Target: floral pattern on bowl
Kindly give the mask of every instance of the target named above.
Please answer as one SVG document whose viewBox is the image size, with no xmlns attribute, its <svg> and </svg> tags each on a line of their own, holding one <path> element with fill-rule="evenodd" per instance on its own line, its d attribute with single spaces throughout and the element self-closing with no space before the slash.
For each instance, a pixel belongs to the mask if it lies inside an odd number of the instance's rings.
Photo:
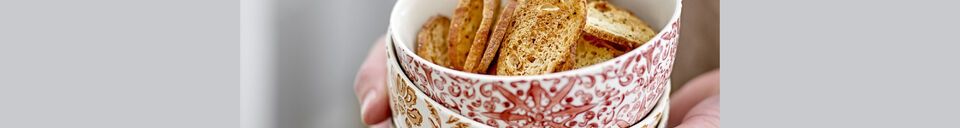
<svg viewBox="0 0 960 128">
<path fill-rule="evenodd" d="M 411 49 L 416 31 L 428 16 L 450 12 L 457 1 L 438 1 L 402 0 L 397 3 L 391 16 L 391 23 L 388 34 L 388 48 L 402 71 L 410 80 L 413 86 L 420 90 L 430 99 L 437 102 L 442 106 L 471 120 L 495 127 L 570 127 L 575 126 L 626 127 L 646 116 L 664 93 L 671 74 L 677 47 L 678 31 L 680 26 L 679 17 L 681 5 L 681 0 L 660 1 L 654 0 L 639 0 L 635 1 L 611 0 L 611 2 L 635 2 L 643 6 L 660 7 L 653 4 L 659 4 L 671 10 L 667 12 L 658 12 L 647 17 L 661 18 L 652 21 L 651 25 L 662 26 L 655 38 L 627 53 L 608 61 L 579 69 L 536 76 L 497 76 L 467 73 L 446 68 L 432 63 L 416 55 Z M 629 4 L 626 8 L 640 8 Z"/>
<path fill-rule="evenodd" d="M 431 99 L 413 85 L 413 84 L 399 68 L 396 63 L 390 63 L 388 69 L 388 92 L 394 126 L 399 128 L 422 127 L 445 128 L 460 128 L 475 127 L 479 128 L 492 127 L 483 123 L 477 122 L 466 117 L 460 115 L 456 112 L 444 107 L 439 103 Z M 631 128 L 649 128 L 660 125 L 665 122 L 669 111 L 669 94 L 663 94 L 659 100 L 653 108 L 650 114 L 637 122 L 629 124 Z M 546 126 L 549 127 L 601 127 L 597 125 L 576 125 L 574 126 Z M 515 126 L 497 126 L 500 127 L 517 127 Z M 664 91 L 669 93 L 669 87 Z"/>
</svg>

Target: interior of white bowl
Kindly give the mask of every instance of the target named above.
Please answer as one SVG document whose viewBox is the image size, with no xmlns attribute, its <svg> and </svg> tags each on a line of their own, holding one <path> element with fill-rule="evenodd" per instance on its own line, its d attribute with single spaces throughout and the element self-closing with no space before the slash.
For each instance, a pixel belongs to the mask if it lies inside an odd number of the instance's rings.
<svg viewBox="0 0 960 128">
<path fill-rule="evenodd" d="M 415 47 L 416 35 L 424 23 L 432 16 L 439 15 L 450 17 L 454 11 L 456 6 L 459 1 L 455 0 L 399 0 L 393 9 L 390 20 L 390 37 L 395 38 L 394 42 L 404 50 L 398 50 L 406 53 L 396 53 L 399 54 L 414 54 L 412 48 Z M 654 30 L 658 31 L 657 37 L 664 33 L 661 30 L 668 28 L 672 19 L 677 19 L 680 15 L 680 5 L 681 0 L 607 0 L 621 8 L 627 9 L 648 23 Z M 468 74 L 473 74 L 454 70 L 452 72 Z M 414 56 L 416 60 L 425 60 L 418 56 Z M 649 41 L 643 45 L 651 44 Z M 435 67 L 436 65 L 431 63 Z"/>
</svg>

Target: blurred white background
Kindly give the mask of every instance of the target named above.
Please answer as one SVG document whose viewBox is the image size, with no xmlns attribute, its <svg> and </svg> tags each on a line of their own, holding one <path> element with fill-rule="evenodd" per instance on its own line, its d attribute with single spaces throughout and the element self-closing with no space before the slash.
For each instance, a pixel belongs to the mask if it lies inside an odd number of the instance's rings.
<svg viewBox="0 0 960 128">
<path fill-rule="evenodd" d="M 360 121 L 358 102 L 352 87 L 355 74 L 374 41 L 386 32 L 389 16 L 394 0 L 248 0 L 244 10 L 252 13 L 244 13 L 247 31 L 247 38 L 262 37 L 258 43 L 263 49 L 245 49 L 245 62 L 267 62 L 257 66 L 263 67 L 246 67 L 247 71 L 264 71 L 256 74 L 270 74 L 257 76 L 244 76 L 246 78 L 263 80 L 254 87 L 247 87 L 246 98 L 253 99 L 245 103 L 247 113 L 245 120 L 251 126 L 284 128 L 345 127 L 364 127 Z M 262 28 L 263 30 L 250 31 L 250 28 Z"/>
<path fill-rule="evenodd" d="M 361 127 L 358 102 L 353 90 L 353 82 L 356 71 L 366 55 L 374 40 L 385 33 L 388 23 L 389 13 L 392 8 L 394 0 L 276 0 L 275 17 L 277 77 L 277 84 L 275 92 L 275 125 L 280 128 L 349 127 Z"/>
</svg>

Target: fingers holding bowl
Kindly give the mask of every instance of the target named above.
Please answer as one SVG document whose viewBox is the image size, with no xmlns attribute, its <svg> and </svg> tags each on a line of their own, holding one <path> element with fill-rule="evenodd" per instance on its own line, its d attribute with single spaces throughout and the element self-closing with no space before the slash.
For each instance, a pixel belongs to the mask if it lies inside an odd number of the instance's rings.
<svg viewBox="0 0 960 128">
<path fill-rule="evenodd" d="M 385 91 L 386 85 L 385 86 L 386 78 L 386 59 L 385 41 L 383 37 L 380 37 L 372 47 L 367 57 L 357 73 L 354 84 L 354 89 L 361 105 L 361 115 L 362 119 L 365 124 L 372 124 L 384 121 L 390 116 L 388 105 L 387 96 Z"/>
</svg>

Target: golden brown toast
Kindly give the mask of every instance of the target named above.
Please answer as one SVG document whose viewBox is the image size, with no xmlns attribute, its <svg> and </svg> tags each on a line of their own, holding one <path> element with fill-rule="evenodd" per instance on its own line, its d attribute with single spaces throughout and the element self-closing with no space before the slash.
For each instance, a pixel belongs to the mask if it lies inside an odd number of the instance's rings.
<svg viewBox="0 0 960 128">
<path fill-rule="evenodd" d="M 488 39 L 483 36 L 478 36 L 477 42 L 474 42 L 471 48 L 464 65 L 464 71 L 475 73 L 486 73 L 498 51 L 500 47 L 500 45 L 512 24 L 514 20 L 513 13 L 518 2 L 510 1 L 506 1 L 508 2 L 501 12 L 500 12 L 495 25 L 490 34 Z M 478 37 L 483 37 L 483 40 L 482 40 Z"/>
<path fill-rule="evenodd" d="M 618 8 L 611 4 L 605 1 L 591 1 L 587 6 L 587 23 L 583 30 L 585 33 L 604 40 L 610 41 L 616 47 L 623 49 L 632 49 L 638 47 L 655 36 L 656 32 L 652 29 L 642 20 L 635 16 L 630 12 L 626 10 Z"/>
<path fill-rule="evenodd" d="M 447 54 L 447 38 L 446 38 L 450 24 L 450 19 L 441 15 L 437 15 L 432 17 L 424 24 L 420 30 L 417 35 L 416 54 L 427 60 L 432 62 L 440 66 L 449 67 L 446 54 Z"/>
<path fill-rule="evenodd" d="M 481 39 L 486 40 L 486 34 L 489 34 L 494 18 L 494 14 L 497 10 L 497 6 L 499 6 L 499 0 L 461 0 L 453 14 L 450 32 L 448 35 L 448 60 L 453 69 L 459 70 L 463 70 L 463 66 L 470 48 L 477 39 Z M 489 23 L 483 24 L 484 20 Z M 478 36 L 485 36 L 483 37 L 476 37 Z"/>
<path fill-rule="evenodd" d="M 578 41 L 575 48 L 574 55 L 565 62 L 558 71 L 563 71 L 575 69 L 588 66 L 606 61 L 612 59 L 625 53 L 625 52 L 616 49 L 608 45 L 610 42 L 604 40 L 589 36 L 583 35 Z"/>
<path fill-rule="evenodd" d="M 574 45 L 579 38 L 582 29 L 587 19 L 586 0 L 520 0 L 514 15 L 515 21 L 513 29 L 507 36 L 501 47 L 497 62 L 497 75 L 505 75 L 509 76 L 524 75 L 536 75 L 554 72 L 560 67 L 561 63 L 573 54 Z"/>
</svg>

